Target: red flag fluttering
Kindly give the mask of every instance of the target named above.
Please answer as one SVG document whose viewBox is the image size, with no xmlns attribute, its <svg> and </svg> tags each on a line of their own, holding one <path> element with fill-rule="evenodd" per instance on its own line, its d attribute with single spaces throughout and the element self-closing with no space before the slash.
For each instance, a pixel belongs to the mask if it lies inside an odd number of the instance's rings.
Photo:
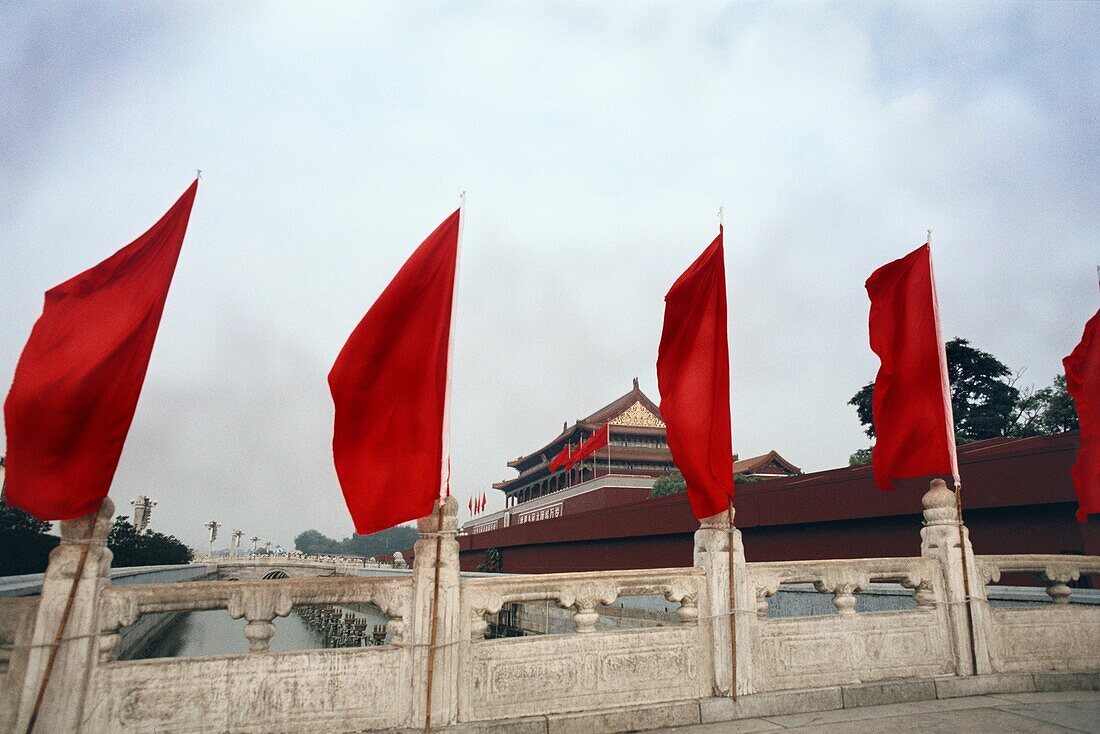
<svg viewBox="0 0 1100 734">
<path fill-rule="evenodd" d="M 570 460 L 570 464 L 578 463 L 589 457 L 597 450 L 608 445 L 609 437 L 609 430 L 608 425 L 604 425 L 583 442 L 573 454 Z"/>
<path fill-rule="evenodd" d="M 658 384 L 661 396 L 660 410 L 666 424 L 668 441 L 673 459 L 686 480 L 688 498 L 695 516 L 700 519 L 726 511 L 734 495 L 730 401 L 727 307 L 724 264 L 723 235 L 721 227 L 719 234 L 711 244 L 674 284 L 666 296 L 665 316 L 657 363 Z"/>
<path fill-rule="evenodd" d="M 571 445 L 567 444 L 551 461 L 549 465 L 549 471 L 553 473 L 564 466 L 568 465 L 571 469 L 572 462 L 570 461 L 571 453 Z"/>
<path fill-rule="evenodd" d="M 1079 522 L 1085 523 L 1090 513 L 1100 513 L 1100 309 L 1087 323 L 1081 341 L 1069 356 L 1063 359 L 1067 389 L 1075 404 L 1080 426 L 1080 443 L 1076 461 L 1071 471 L 1079 504 L 1076 516 Z"/>
<path fill-rule="evenodd" d="M 68 520 L 96 511 L 110 487 L 136 408 L 197 190 L 197 178 L 164 216 L 144 234 L 102 262 L 47 291 L 42 312 L 21 355 L 4 408 L 7 439 L 6 502 L 44 520 Z"/>
<path fill-rule="evenodd" d="M 453 213 L 416 249 L 349 337 L 328 376 L 335 407 L 333 450 L 335 467 L 357 533 L 366 534 L 431 514 L 437 498 L 449 492 L 444 439 L 448 363 L 460 215 L 460 210 Z"/>
<path fill-rule="evenodd" d="M 473 498 L 471 497 L 468 501 L 468 510 L 471 516 L 473 516 Z"/>
<path fill-rule="evenodd" d="M 871 302 L 869 321 L 870 347 L 882 360 L 873 390 L 873 423 L 877 439 L 871 453 L 875 484 L 881 489 L 893 489 L 892 479 L 950 473 L 958 481 L 951 397 L 944 345 L 940 331 L 938 311 L 929 245 L 925 244 L 904 257 L 880 267 L 867 279 L 866 286 Z"/>
</svg>

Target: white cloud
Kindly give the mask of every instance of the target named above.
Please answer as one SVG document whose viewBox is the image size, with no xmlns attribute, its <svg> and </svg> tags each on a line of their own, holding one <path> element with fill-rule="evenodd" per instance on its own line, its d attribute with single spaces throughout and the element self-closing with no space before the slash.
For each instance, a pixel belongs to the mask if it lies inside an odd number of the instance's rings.
<svg viewBox="0 0 1100 734">
<path fill-rule="evenodd" d="M 2 118 L 20 133 L 21 151 L 2 149 L 0 177 L 15 194 L 0 212 L 0 243 L 7 265 L 0 277 L 0 381 L 9 379 L 45 288 L 105 256 L 151 224 L 185 186 L 195 166 L 206 171 L 139 411 L 112 495 L 121 507 L 140 491 L 158 498 L 156 525 L 200 545 L 207 515 L 285 544 L 309 526 L 333 535 L 350 533 L 328 451 L 332 414 L 324 376 L 344 339 L 409 251 L 470 192 L 455 347 L 454 478 L 461 499 L 509 475 L 505 461 L 540 445 L 573 420 L 626 391 L 634 374 L 656 400 L 654 366 L 665 290 L 714 234 L 716 208 L 727 206 L 735 444 L 742 456 L 774 448 L 809 470 L 837 466 L 866 441 L 846 399 L 875 372 L 866 337 L 865 278 L 875 267 L 912 249 L 932 226 L 946 327 L 1046 384 L 1097 303 L 1092 277 L 1097 227 L 1096 38 L 1073 30 L 1097 25 L 1092 7 L 949 5 L 478 5 L 259 6 L 245 10 L 191 5 L 122 25 L 118 43 L 90 47 L 96 73 L 72 76 L 89 58 L 32 58 L 29 52 L 0 55 L 0 75 L 31 80 L 7 88 L 51 115 Z M 73 37 L 81 28 L 38 15 L 15 27 Z"/>
</svg>

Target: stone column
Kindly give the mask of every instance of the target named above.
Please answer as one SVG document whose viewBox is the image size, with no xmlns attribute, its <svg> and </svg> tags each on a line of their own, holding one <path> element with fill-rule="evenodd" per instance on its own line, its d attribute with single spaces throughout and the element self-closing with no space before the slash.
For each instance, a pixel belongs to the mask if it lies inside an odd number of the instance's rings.
<svg viewBox="0 0 1100 734">
<path fill-rule="evenodd" d="M 423 729 L 427 706 L 426 688 L 428 664 L 428 648 L 431 642 L 432 604 L 435 576 L 437 533 L 440 527 L 440 505 L 442 505 L 442 529 L 440 536 L 438 624 L 436 632 L 431 708 L 432 727 L 452 725 L 457 721 L 458 701 L 458 654 L 460 598 L 459 575 L 459 545 L 456 538 L 458 503 L 453 496 L 438 501 L 432 515 L 417 520 L 420 539 L 416 542 L 413 575 L 413 603 L 407 640 L 412 644 L 413 694 L 412 717 L 408 726 Z"/>
<path fill-rule="evenodd" d="M 706 569 L 709 609 L 701 609 L 700 614 L 709 616 L 709 626 L 712 651 L 715 695 L 730 696 L 733 689 L 731 682 L 734 669 L 730 619 L 731 612 L 736 626 L 736 694 L 740 695 L 752 693 L 751 625 L 755 617 L 756 600 L 754 590 L 749 582 L 741 534 L 731 523 L 730 512 L 723 512 L 702 520 L 694 538 L 694 566 Z M 730 566 L 731 538 L 733 563 L 735 610 L 730 609 Z"/>
<path fill-rule="evenodd" d="M 955 496 L 942 479 L 933 479 L 929 490 L 922 499 L 925 526 L 921 531 L 921 555 L 938 560 L 943 573 L 950 630 L 956 657 L 956 675 L 986 674 L 991 672 L 990 662 L 985 631 L 988 619 L 984 580 L 978 573 L 967 528 L 958 521 Z M 968 601 L 963 568 L 963 543 L 970 596 Z M 973 645 L 971 640 L 973 622 Z"/>
<path fill-rule="evenodd" d="M 110 582 L 111 553 L 104 545 L 114 512 L 114 503 L 105 497 L 98 512 L 73 520 L 60 522 L 62 541 L 50 554 L 49 564 L 44 576 L 26 674 L 19 692 L 16 731 L 25 732 L 29 725 L 37 694 L 48 663 L 49 654 L 66 608 L 83 547 L 88 546 L 84 567 L 34 727 L 35 733 L 68 734 L 81 731 L 82 715 L 97 659 L 98 601 L 101 592 Z M 86 541 L 92 522 L 94 526 L 90 544 Z"/>
</svg>

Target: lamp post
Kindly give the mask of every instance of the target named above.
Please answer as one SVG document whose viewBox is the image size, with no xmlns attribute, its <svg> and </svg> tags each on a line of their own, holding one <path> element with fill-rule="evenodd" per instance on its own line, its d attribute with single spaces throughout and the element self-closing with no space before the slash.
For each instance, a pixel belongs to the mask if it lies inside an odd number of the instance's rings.
<svg viewBox="0 0 1100 734">
<path fill-rule="evenodd" d="M 250 540 L 252 544 L 251 550 L 252 554 L 256 554 L 257 550 L 258 542 L 260 540 L 259 536 L 253 536 Z"/>
<path fill-rule="evenodd" d="M 243 531 L 239 529 L 235 529 L 232 534 L 232 544 L 231 542 L 232 551 L 231 555 L 234 557 L 238 556 L 239 549 L 243 535 Z"/>
<path fill-rule="evenodd" d="M 204 526 L 209 530 L 209 557 L 213 558 L 213 543 L 217 536 L 217 530 L 222 524 L 212 520 Z"/>
<path fill-rule="evenodd" d="M 134 508 L 134 524 L 137 535 L 141 535 L 150 523 L 152 509 L 157 503 L 151 500 L 146 495 L 142 494 L 130 503 Z"/>
</svg>

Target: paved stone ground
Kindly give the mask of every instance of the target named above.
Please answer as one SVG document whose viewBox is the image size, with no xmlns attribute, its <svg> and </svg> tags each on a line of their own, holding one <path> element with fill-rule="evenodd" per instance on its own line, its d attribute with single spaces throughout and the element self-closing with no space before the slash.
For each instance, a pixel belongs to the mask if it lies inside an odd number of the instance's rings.
<svg viewBox="0 0 1100 734">
<path fill-rule="evenodd" d="M 923 701 L 908 703 L 779 716 L 661 729 L 662 734 L 752 734 L 758 732 L 790 732 L 832 734 L 927 734 L 938 732 L 957 734 L 1062 734 L 1074 732 L 1100 733 L 1100 691 L 1071 691 L 1065 692 L 1001 694 Z"/>
</svg>

